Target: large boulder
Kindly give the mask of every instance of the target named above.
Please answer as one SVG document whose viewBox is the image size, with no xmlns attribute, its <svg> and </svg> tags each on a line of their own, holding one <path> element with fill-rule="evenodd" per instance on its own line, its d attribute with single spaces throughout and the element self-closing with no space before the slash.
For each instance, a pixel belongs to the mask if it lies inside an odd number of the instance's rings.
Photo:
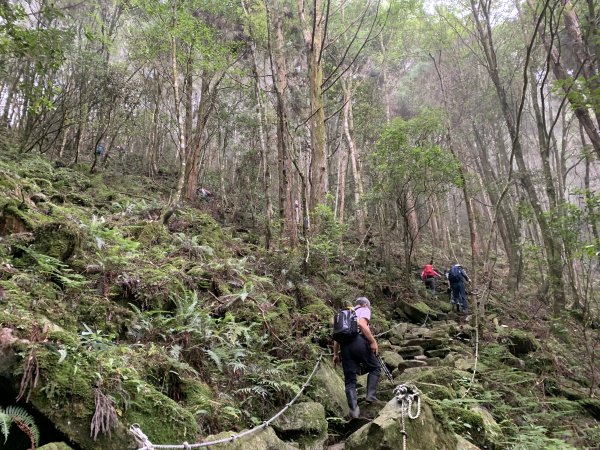
<svg viewBox="0 0 600 450">
<path fill-rule="evenodd" d="M 373 421 L 363 426 L 349 437 L 346 442 L 345 450 L 376 450 L 401 449 L 403 438 L 401 420 L 402 414 L 400 405 L 395 398 L 390 400 Z M 405 417 L 405 429 L 407 437 L 407 448 L 415 449 L 457 450 L 457 440 L 452 431 L 435 417 L 431 408 L 426 404 L 422 402 L 420 416 L 415 421 Z"/>
<path fill-rule="evenodd" d="M 404 318 L 413 323 L 424 323 L 427 319 L 432 320 L 437 320 L 438 318 L 439 312 L 433 309 L 425 303 L 421 301 L 413 304 L 403 301 L 401 301 L 395 312 L 402 318 Z"/>
<path fill-rule="evenodd" d="M 323 405 L 328 414 L 338 417 L 346 417 L 349 413 L 349 409 L 347 403 L 344 387 L 344 381 L 329 361 L 322 361 L 319 368 L 315 374 L 309 396 Z"/>
<path fill-rule="evenodd" d="M 485 445 L 485 448 L 494 449 L 498 449 L 502 448 L 503 434 L 499 425 L 488 410 L 481 406 L 474 406 L 470 409 L 481 416 L 483 424 L 480 434 L 482 435 L 479 443 Z"/>
<path fill-rule="evenodd" d="M 37 448 L 37 450 L 74 450 L 70 446 L 63 442 L 57 442 L 53 443 L 50 443 Z"/>
<path fill-rule="evenodd" d="M 239 439 L 235 439 L 232 441 L 213 446 L 221 450 L 246 450 L 250 449 L 255 450 L 297 450 L 300 448 L 283 441 L 279 438 L 271 427 L 268 427 L 245 436 Z M 228 432 L 223 432 L 216 435 L 212 435 L 207 437 L 203 442 L 210 442 L 238 435 L 240 433 Z"/>
<path fill-rule="evenodd" d="M 532 334 L 519 330 L 514 329 L 507 332 L 502 340 L 506 343 L 509 350 L 515 357 L 522 357 L 539 349 L 539 344 L 536 338 Z"/>
<path fill-rule="evenodd" d="M 304 402 L 293 405 L 279 418 L 272 425 L 278 437 L 286 441 L 292 441 L 297 443 L 302 449 L 309 450 L 322 450 L 327 437 L 327 428 L 328 426 L 323 405 L 315 402 Z"/>
<path fill-rule="evenodd" d="M 48 223 L 42 225 L 35 230 L 35 240 L 33 247 L 35 251 L 55 258 L 64 261 L 70 258 L 80 245 L 81 241 L 81 232 L 75 225 L 61 221 Z"/>
</svg>

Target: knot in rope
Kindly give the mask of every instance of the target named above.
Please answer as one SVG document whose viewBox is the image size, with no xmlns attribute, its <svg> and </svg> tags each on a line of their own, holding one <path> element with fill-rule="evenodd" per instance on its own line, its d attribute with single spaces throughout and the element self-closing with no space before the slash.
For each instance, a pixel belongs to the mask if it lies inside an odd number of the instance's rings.
<svg viewBox="0 0 600 450">
<path fill-rule="evenodd" d="M 397 400 L 401 405 L 402 411 L 403 414 L 407 414 L 409 418 L 414 420 L 419 417 L 421 406 L 420 391 L 412 384 L 400 384 L 394 389 L 394 393 Z M 413 414 L 412 404 L 416 401 L 416 410 Z"/>
</svg>

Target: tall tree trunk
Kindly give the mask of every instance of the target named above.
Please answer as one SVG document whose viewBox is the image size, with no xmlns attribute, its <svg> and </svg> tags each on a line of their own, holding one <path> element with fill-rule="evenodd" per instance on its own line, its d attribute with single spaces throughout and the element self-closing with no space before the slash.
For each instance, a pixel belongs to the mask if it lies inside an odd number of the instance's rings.
<svg viewBox="0 0 600 450">
<path fill-rule="evenodd" d="M 357 151 L 353 135 L 352 95 L 352 85 L 350 79 L 343 79 L 342 84 L 344 94 L 343 123 L 344 137 L 348 147 L 349 156 L 351 164 L 354 182 L 354 197 L 356 212 L 358 232 L 363 236 L 366 231 L 366 227 L 365 223 L 366 217 L 366 210 L 362 202 L 362 198 L 364 195 L 364 190 L 362 176 L 358 161 Z"/>
<path fill-rule="evenodd" d="M 290 149 L 288 115 L 288 109 L 285 94 L 287 87 L 287 74 L 284 47 L 285 43 L 281 16 L 279 14 L 275 19 L 275 51 L 273 51 L 271 35 L 267 41 L 271 69 L 274 79 L 274 85 L 276 97 L 278 165 L 278 196 L 279 218 L 281 222 L 282 234 L 288 237 L 290 245 L 294 246 L 297 238 L 296 233 L 297 228 L 295 224 L 294 213 L 294 203 L 292 193 L 292 164 L 290 154 Z M 267 19 L 270 20 L 272 16 L 268 4 L 268 0 L 264 0 L 267 11 Z M 268 31 L 272 28 L 267 26 Z"/>
<path fill-rule="evenodd" d="M 259 117 L 259 138 L 261 151 L 263 174 L 263 184 L 265 199 L 266 218 L 265 229 L 265 245 L 266 249 L 270 249 L 271 238 L 272 216 L 273 211 L 271 193 L 271 179 L 269 163 L 269 149 L 268 134 L 264 130 L 268 127 L 267 118 L 267 111 L 264 103 L 260 86 L 260 80 L 256 50 L 256 43 L 252 26 L 252 21 L 249 19 L 250 34 L 251 40 L 250 47 L 252 58 L 252 69 L 254 77 L 254 90 L 256 101 L 257 116 Z M 242 6 L 247 17 L 250 19 L 244 0 L 242 0 Z"/>
<path fill-rule="evenodd" d="M 174 34 L 171 35 L 171 60 L 172 82 L 174 97 L 174 106 L 177 124 L 178 134 L 179 166 L 179 172 L 177 182 L 176 189 L 170 201 L 171 207 L 177 207 L 181 202 L 186 176 L 187 152 L 187 147 L 184 118 L 181 112 L 181 99 L 179 83 L 179 76 L 177 64 L 177 49 L 176 38 Z M 173 1 L 172 6 L 172 25 L 174 29 L 176 24 L 177 1 Z"/>
<path fill-rule="evenodd" d="M 190 200 L 195 199 L 198 181 L 201 167 L 202 155 L 205 144 L 206 127 L 211 114 L 214 108 L 216 88 L 221 80 L 217 80 L 211 87 L 211 79 L 206 70 L 201 77 L 200 99 L 196 113 L 196 124 L 193 131 L 193 137 L 190 143 L 185 179 L 185 197 Z"/>
<path fill-rule="evenodd" d="M 514 294 L 518 287 L 520 276 L 520 270 L 522 263 L 518 246 L 521 238 L 521 234 L 518 226 L 516 226 L 514 216 L 510 213 L 511 209 L 505 206 L 506 200 L 499 202 L 498 186 L 499 182 L 488 156 L 488 149 L 482 135 L 475 124 L 473 122 L 472 127 L 476 145 L 474 146 L 478 151 L 481 168 L 481 173 L 487 188 L 486 192 L 492 204 L 497 206 L 497 212 L 496 216 L 498 231 L 500 235 L 507 258 L 509 267 L 508 284 L 509 292 Z"/>
<path fill-rule="evenodd" d="M 340 223 L 344 222 L 345 215 L 346 177 L 348 166 L 348 152 L 342 151 L 341 148 L 338 152 L 338 178 L 336 192 L 335 207 L 334 214 L 336 218 Z"/>
<path fill-rule="evenodd" d="M 323 73 L 321 61 L 322 43 L 322 22 L 324 18 L 322 14 L 322 0 L 313 0 L 312 15 L 310 23 L 306 19 L 304 0 L 296 0 L 304 38 L 304 49 L 308 67 L 308 83 L 310 110 L 308 119 L 311 139 L 310 182 L 310 193 L 309 208 L 312 213 L 316 206 L 324 202 L 328 187 L 325 117 L 322 91 Z"/>
</svg>

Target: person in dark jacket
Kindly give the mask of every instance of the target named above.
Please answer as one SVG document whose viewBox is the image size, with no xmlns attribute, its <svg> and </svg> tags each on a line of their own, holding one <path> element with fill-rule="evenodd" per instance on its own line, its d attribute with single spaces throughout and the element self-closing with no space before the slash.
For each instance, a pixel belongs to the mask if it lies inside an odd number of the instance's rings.
<svg viewBox="0 0 600 450">
<path fill-rule="evenodd" d="M 464 282 L 468 280 L 469 284 L 471 281 L 466 272 L 460 264 L 454 264 L 449 271 L 447 276 L 451 291 L 452 296 L 458 304 L 462 313 L 468 314 L 468 307 L 469 307 L 466 295 Z"/>
<path fill-rule="evenodd" d="M 359 333 L 354 339 L 347 343 L 341 344 L 334 342 L 334 350 L 333 363 L 335 367 L 341 360 L 345 382 L 345 390 L 351 418 L 358 418 L 360 413 L 358 405 L 356 385 L 357 377 L 361 364 L 368 369 L 366 402 L 371 403 L 377 401 L 376 390 L 381 370 L 380 364 L 377 358 L 378 350 L 378 344 L 370 330 L 371 308 L 369 300 L 365 297 L 358 297 L 355 303 L 355 310 L 357 317 Z"/>
</svg>

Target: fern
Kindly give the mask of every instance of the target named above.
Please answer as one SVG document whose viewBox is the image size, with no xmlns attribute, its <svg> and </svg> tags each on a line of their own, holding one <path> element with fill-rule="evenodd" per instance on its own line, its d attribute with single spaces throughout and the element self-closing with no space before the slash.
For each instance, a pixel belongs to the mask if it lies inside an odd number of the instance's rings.
<svg viewBox="0 0 600 450">
<path fill-rule="evenodd" d="M 9 431 L 12 421 L 11 416 L 3 412 L 0 412 L 0 429 L 5 438 L 5 444 L 8 438 L 9 432 Z"/>
<path fill-rule="evenodd" d="M 9 406 L 5 408 L 0 407 L 0 428 L 5 438 L 5 442 L 7 441 L 11 425 L 13 423 L 19 427 L 30 439 L 33 449 L 38 444 L 40 435 L 39 430 L 32 416 L 23 408 L 19 406 Z"/>
</svg>

